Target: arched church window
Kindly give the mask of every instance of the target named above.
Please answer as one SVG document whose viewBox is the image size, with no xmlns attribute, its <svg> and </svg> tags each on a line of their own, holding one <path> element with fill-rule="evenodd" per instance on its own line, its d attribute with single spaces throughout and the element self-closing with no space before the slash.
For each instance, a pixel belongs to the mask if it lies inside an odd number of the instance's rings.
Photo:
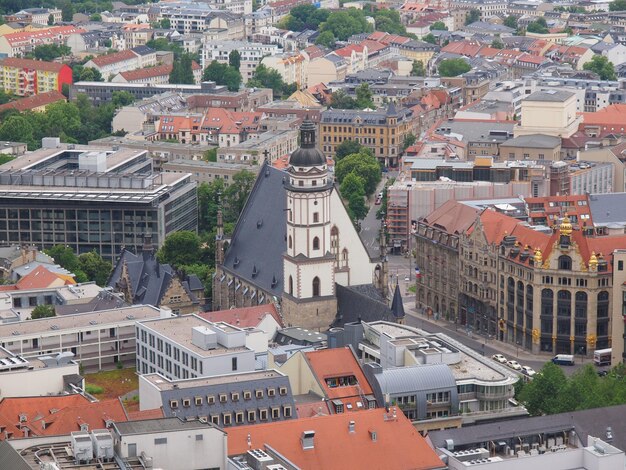
<svg viewBox="0 0 626 470">
<path fill-rule="evenodd" d="M 292 236 L 290 235 L 288 239 L 288 246 L 290 250 L 292 247 Z"/>
<path fill-rule="evenodd" d="M 288 287 L 288 293 L 293 296 L 293 278 L 290 274 L 289 278 Z"/>
<path fill-rule="evenodd" d="M 313 250 L 319 250 L 319 243 L 320 245 L 319 239 L 318 237 L 314 237 L 313 242 Z"/>
<path fill-rule="evenodd" d="M 348 251 L 345 247 L 342 251 L 341 262 L 341 267 L 345 267 L 344 268 L 348 266 Z"/>
<path fill-rule="evenodd" d="M 320 295 L 320 282 L 319 277 L 315 277 L 312 282 L 313 297 L 321 296 Z"/>
</svg>

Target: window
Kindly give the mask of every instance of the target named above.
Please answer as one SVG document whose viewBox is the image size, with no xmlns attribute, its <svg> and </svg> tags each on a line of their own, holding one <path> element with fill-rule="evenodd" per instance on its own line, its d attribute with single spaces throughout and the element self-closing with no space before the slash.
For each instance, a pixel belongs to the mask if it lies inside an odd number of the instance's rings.
<svg viewBox="0 0 626 470">
<path fill-rule="evenodd" d="M 219 415 L 215 414 L 217 415 L 211 415 L 211 423 L 219 426 Z"/>
<path fill-rule="evenodd" d="M 203 435 L 201 434 L 196 434 L 195 439 L 197 441 L 202 441 L 203 439 Z"/>
<path fill-rule="evenodd" d="M 279 419 L 280 417 L 280 409 L 277 407 L 272 407 L 271 409 L 272 419 Z"/>
<path fill-rule="evenodd" d="M 292 236 L 290 235 L 288 239 L 288 246 L 291 250 L 292 246 Z"/>
<path fill-rule="evenodd" d="M 237 392 L 232 392 L 231 395 L 231 400 L 235 402 L 239 400 L 239 393 Z"/>
<path fill-rule="evenodd" d="M 231 413 L 223 413 L 223 423 L 225 426 L 233 424 L 232 423 L 232 417 Z"/>
<path fill-rule="evenodd" d="M 314 212 L 313 215 L 313 221 L 314 223 L 318 223 L 319 221 L 319 214 L 318 212 Z"/>
<path fill-rule="evenodd" d="M 558 261 L 558 265 L 560 270 L 571 270 L 572 268 L 572 261 L 571 257 L 563 255 L 559 257 Z"/>
<path fill-rule="evenodd" d="M 287 394 L 287 388 L 285 387 L 280 387 L 279 389 L 279 393 L 282 397 L 283 396 Z"/>
<path fill-rule="evenodd" d="M 211 405 L 215 403 L 215 397 L 213 395 L 209 395 L 208 397 L 207 395 L 207 404 Z"/>
<path fill-rule="evenodd" d="M 266 409 L 260 409 L 259 412 L 259 419 L 262 421 L 267 421 L 268 419 L 268 410 Z"/>
<path fill-rule="evenodd" d="M 272 397 L 275 396 L 275 389 L 273 388 L 268 388 L 267 393 L 268 397 Z"/>
<path fill-rule="evenodd" d="M 243 395 L 244 400 L 250 400 L 251 398 L 251 392 L 249 391 L 245 391 L 244 390 Z"/>
<path fill-rule="evenodd" d="M 313 242 L 313 250 L 319 250 L 319 239 L 318 237 L 314 237 Z"/>
<path fill-rule="evenodd" d="M 178 400 L 170 400 L 170 408 L 174 409 L 178 408 Z"/>
<path fill-rule="evenodd" d="M 256 390 L 255 393 L 256 398 L 263 398 L 264 394 L 263 390 Z"/>
<path fill-rule="evenodd" d="M 219 394 L 219 399 L 220 403 L 226 403 L 227 401 L 227 395 L 225 394 Z"/>
<path fill-rule="evenodd" d="M 196 406 L 198 406 L 202 405 L 202 397 L 195 397 L 194 400 Z"/>
<path fill-rule="evenodd" d="M 256 410 L 248 410 L 247 413 L 247 418 L 248 422 L 252 422 L 256 421 Z"/>
<path fill-rule="evenodd" d="M 167 444 L 167 438 L 155 438 L 154 440 L 154 444 L 156 445 L 160 445 Z"/>
<path fill-rule="evenodd" d="M 291 417 L 292 415 L 292 411 L 291 406 L 287 405 L 284 405 L 283 408 L 283 413 L 284 417 Z"/>
<path fill-rule="evenodd" d="M 244 421 L 244 412 L 242 411 L 237 411 L 235 414 L 235 423 L 238 424 L 242 424 Z"/>
<path fill-rule="evenodd" d="M 293 278 L 290 274 L 288 284 L 288 293 L 293 296 Z"/>
<path fill-rule="evenodd" d="M 619 260 L 618 263 L 618 269 L 619 271 L 623 271 L 623 260 Z"/>
<path fill-rule="evenodd" d="M 312 283 L 312 293 L 313 297 L 321 296 L 320 295 L 320 282 L 319 277 L 316 276 L 313 280 Z"/>
<path fill-rule="evenodd" d="M 235 371 L 237 370 L 237 358 L 235 357 L 233 358 L 232 359 L 232 370 Z"/>
<path fill-rule="evenodd" d="M 189 407 L 191 403 L 191 400 L 187 398 L 185 399 L 183 399 L 183 407 Z"/>
</svg>

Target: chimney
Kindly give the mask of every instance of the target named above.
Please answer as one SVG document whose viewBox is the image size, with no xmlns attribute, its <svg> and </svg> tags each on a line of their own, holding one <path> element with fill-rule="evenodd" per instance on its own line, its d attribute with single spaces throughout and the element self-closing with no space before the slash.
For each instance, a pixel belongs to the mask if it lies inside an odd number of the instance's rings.
<svg viewBox="0 0 626 470">
<path fill-rule="evenodd" d="M 303 431 L 301 439 L 302 447 L 303 450 L 314 449 L 314 441 L 315 431 Z"/>
<path fill-rule="evenodd" d="M 355 433 L 355 421 L 351 421 L 350 420 L 348 430 L 349 428 L 349 433 Z"/>
</svg>

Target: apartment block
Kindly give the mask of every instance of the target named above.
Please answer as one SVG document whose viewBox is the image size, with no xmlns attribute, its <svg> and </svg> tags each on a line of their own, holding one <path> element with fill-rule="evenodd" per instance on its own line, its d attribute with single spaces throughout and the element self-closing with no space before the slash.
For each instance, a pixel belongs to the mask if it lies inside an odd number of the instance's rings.
<svg viewBox="0 0 626 470">
<path fill-rule="evenodd" d="M 25 53 L 32 52 L 34 48 L 40 45 L 52 44 L 63 45 L 70 35 L 75 34 L 86 33 L 85 29 L 70 25 L 68 26 L 61 26 L 46 28 L 36 29 L 5 34 L 0 37 L 0 55 L 11 58 L 23 56 Z"/>
<path fill-rule="evenodd" d="M 54 91 L 61 92 L 64 85 L 72 85 L 72 71 L 70 67 L 64 64 L 26 59 L 13 58 L 9 57 L 0 61 L 0 87 L 5 93 L 9 93 L 21 96 L 27 96 L 40 94 Z"/>
</svg>

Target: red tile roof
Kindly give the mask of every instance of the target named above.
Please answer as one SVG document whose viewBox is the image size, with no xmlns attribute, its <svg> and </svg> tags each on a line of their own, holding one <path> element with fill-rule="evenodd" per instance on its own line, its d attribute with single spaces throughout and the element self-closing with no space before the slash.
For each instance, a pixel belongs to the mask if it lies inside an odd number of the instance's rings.
<svg viewBox="0 0 626 470">
<path fill-rule="evenodd" d="M 227 429 L 228 439 L 228 456 L 246 453 L 250 449 L 248 439 L 253 449 L 260 448 L 267 444 L 287 459 L 303 470 L 361 469 L 402 469 L 421 470 L 446 468 L 444 464 L 402 412 L 396 411 L 396 418 L 388 417 L 385 409 L 374 409 L 356 413 L 348 413 L 302 419 L 288 420 L 250 426 L 240 426 Z M 300 437 L 304 431 L 315 431 L 314 448 L 303 450 Z M 348 428 L 350 421 L 354 421 L 355 432 L 349 433 Z M 372 439 L 372 432 L 377 438 Z"/>
<path fill-rule="evenodd" d="M 128 411 L 127 413 L 129 421 L 136 421 L 152 419 L 156 419 L 163 418 L 164 414 L 162 408 L 155 409 L 139 411 Z"/>
<path fill-rule="evenodd" d="M 460 234 L 466 232 L 469 228 L 476 220 L 479 211 L 465 204 L 453 200 L 449 200 L 424 218 L 423 222 L 433 227 L 443 230 L 449 234 Z"/>
<path fill-rule="evenodd" d="M 285 327 L 274 305 L 275 304 L 264 304 L 259 306 L 239 308 L 209 312 L 198 313 L 201 317 L 212 322 L 224 322 L 242 328 L 257 327 L 260 323 L 267 315 L 272 316 L 281 327 Z"/>
<path fill-rule="evenodd" d="M 583 119 L 583 125 L 595 125 L 613 127 L 617 131 L 626 126 L 626 104 L 613 104 L 595 112 L 586 112 L 582 113 Z"/>
<path fill-rule="evenodd" d="M 101 67 L 124 61 L 132 60 L 138 57 L 133 51 L 127 49 L 116 53 L 108 54 L 99 56 L 92 59 L 91 62 L 92 62 L 99 67 Z"/>
<path fill-rule="evenodd" d="M 3 36 L 9 44 L 14 45 L 34 44 L 38 44 L 42 41 L 53 39 L 54 41 L 59 35 L 64 36 L 68 36 L 74 33 L 83 33 L 87 30 L 73 26 L 59 26 L 33 31 L 26 31 L 10 33 Z"/>
<path fill-rule="evenodd" d="M 22 426 L 28 426 L 28 436 L 60 435 L 81 430 L 81 424 L 86 424 L 90 430 L 106 428 L 107 421 L 122 422 L 129 420 L 119 399 L 115 399 L 102 401 L 93 403 L 81 395 L 73 394 L 74 395 L 34 397 L 4 398 L 0 403 L 0 429 L 8 431 L 11 438 L 19 438 L 26 437 Z M 0 435 L 0 440 L 6 439 L 3 431 Z M 22 414 L 25 420 L 19 420 Z"/>
<path fill-rule="evenodd" d="M 299 403 L 296 402 L 296 413 L 298 418 L 308 418 L 329 415 L 328 402 L 324 401 L 315 401 L 317 402 Z"/>
<path fill-rule="evenodd" d="M 331 400 L 338 399 L 342 400 L 347 407 L 348 404 L 352 405 L 352 411 L 356 411 L 363 410 L 365 405 L 362 401 L 361 396 L 373 394 L 373 391 L 351 349 L 347 347 L 342 348 L 327 349 L 303 353 L 310 367 L 312 372 L 321 386 L 327 398 Z M 357 380 L 355 385 L 340 385 L 334 381 L 334 385 L 326 380 L 333 379 L 343 378 L 341 377 L 353 377 Z M 361 402 L 361 407 L 357 406 L 357 402 Z"/>
<path fill-rule="evenodd" d="M 0 105 L 0 112 L 11 109 L 14 109 L 20 112 L 28 111 L 60 101 L 66 101 L 66 97 L 60 92 L 55 90 L 53 91 L 47 92 L 34 95 L 4 104 L 5 105 Z"/>
<path fill-rule="evenodd" d="M 0 61 L 0 65 L 22 69 L 37 70 L 41 71 L 54 72 L 58 73 L 62 70 L 65 65 L 60 63 L 37 60 L 15 58 L 9 57 L 11 58 L 6 58 Z"/>
<path fill-rule="evenodd" d="M 51 286 L 59 280 L 63 280 L 63 285 L 70 285 L 77 284 L 72 280 L 70 281 L 68 277 L 57 274 L 50 271 L 43 266 L 40 265 L 31 272 L 20 279 L 16 284 L 16 289 L 20 290 L 37 289 L 49 287 Z"/>
<path fill-rule="evenodd" d="M 449 53 L 462 55 L 464 56 L 473 57 L 480 51 L 483 46 L 476 42 L 462 41 L 452 42 L 442 48 L 440 52 L 445 52 Z"/>
</svg>

